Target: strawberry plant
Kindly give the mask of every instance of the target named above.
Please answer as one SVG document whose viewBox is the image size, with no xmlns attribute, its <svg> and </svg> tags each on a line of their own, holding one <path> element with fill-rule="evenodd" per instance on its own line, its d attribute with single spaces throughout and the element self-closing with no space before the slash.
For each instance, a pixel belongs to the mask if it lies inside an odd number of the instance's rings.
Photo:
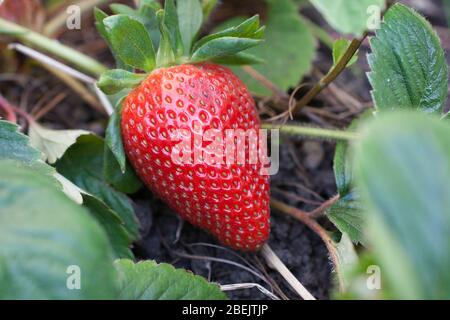
<svg viewBox="0 0 450 320">
<path fill-rule="evenodd" d="M 0 32 L 4 45 L 0 61 L 13 61 L 0 78 L 0 299 L 83 299 L 202 300 L 236 298 L 241 288 L 271 299 L 305 298 L 368 299 L 450 299 L 450 202 L 450 129 L 447 118 L 448 73 L 445 46 L 429 21 L 412 7 L 391 1 L 267 0 L 250 9 L 214 0 L 144 0 L 108 5 L 102 0 L 80 6 L 86 24 L 99 38 L 79 51 L 73 38 L 76 32 L 87 34 L 84 29 L 65 31 L 67 14 L 62 8 L 67 1 L 32 2 L 40 10 L 38 23 L 15 9 L 11 1 L 0 4 Z M 58 81 L 55 91 L 42 84 L 48 73 L 38 72 L 41 100 L 28 90 L 29 72 L 37 68 L 34 59 Z M 68 109 L 61 83 L 75 93 L 75 105 Z M 78 111 L 90 107 L 81 122 Z M 330 286 L 320 274 L 334 278 Z M 68 42 L 53 41 L 61 35 Z"/>
</svg>

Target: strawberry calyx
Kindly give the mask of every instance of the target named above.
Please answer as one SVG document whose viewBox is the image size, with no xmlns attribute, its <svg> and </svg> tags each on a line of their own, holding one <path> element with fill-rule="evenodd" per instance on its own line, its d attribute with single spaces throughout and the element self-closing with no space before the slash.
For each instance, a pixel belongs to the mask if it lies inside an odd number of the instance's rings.
<svg viewBox="0 0 450 320">
<path fill-rule="evenodd" d="M 114 15 L 109 16 L 98 8 L 95 9 L 96 26 L 100 33 L 108 44 L 116 60 L 116 69 L 108 70 L 102 74 L 97 84 L 106 94 L 112 95 L 126 89 L 131 89 L 139 85 L 146 75 L 156 69 L 177 65 L 210 61 L 214 63 L 235 65 L 261 63 L 260 59 L 244 51 L 257 45 L 263 41 L 264 33 L 264 26 L 260 26 L 259 16 L 255 15 L 238 25 L 198 39 L 198 35 L 205 15 L 199 0 L 179 0 L 176 7 L 174 0 L 166 0 L 163 9 L 157 0 L 141 0 L 138 8 L 134 9 L 122 4 L 114 4 L 110 6 Z"/>
</svg>

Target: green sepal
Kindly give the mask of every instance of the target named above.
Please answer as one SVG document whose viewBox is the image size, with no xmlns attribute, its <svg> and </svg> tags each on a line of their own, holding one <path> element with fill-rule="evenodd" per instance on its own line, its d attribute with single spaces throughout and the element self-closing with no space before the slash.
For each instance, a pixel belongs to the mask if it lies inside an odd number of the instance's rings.
<svg viewBox="0 0 450 320">
<path fill-rule="evenodd" d="M 100 9 L 96 7 L 95 6 L 94 11 L 95 25 L 100 34 L 106 42 L 111 50 L 114 57 L 116 63 L 116 67 L 120 69 L 124 69 L 128 71 L 132 70 L 132 67 L 129 66 L 118 57 L 114 52 L 112 48 L 111 42 L 109 38 L 108 32 L 103 22 L 104 19 L 108 17 L 108 16 L 105 12 Z"/>
<path fill-rule="evenodd" d="M 191 61 L 198 62 L 215 59 L 221 57 L 233 55 L 239 52 L 255 46 L 264 40 L 247 38 L 229 37 L 220 37 L 209 41 L 195 51 L 191 57 Z"/>
<path fill-rule="evenodd" d="M 178 17 L 177 10 L 175 6 L 174 0 L 165 0 L 164 15 L 163 20 L 168 32 L 171 45 L 176 58 L 181 57 L 184 51 L 182 38 L 181 36 Z"/>
<path fill-rule="evenodd" d="M 170 40 L 170 36 L 169 31 L 165 23 L 165 15 L 164 10 L 159 10 L 156 14 L 161 34 L 161 39 L 159 48 L 157 53 L 156 62 L 157 66 L 168 66 L 175 62 L 175 56 L 172 45 Z"/>
<path fill-rule="evenodd" d="M 139 20 L 128 15 L 120 14 L 105 18 L 103 22 L 112 46 L 113 52 L 122 60 L 127 64 L 136 68 L 149 72 L 155 68 L 155 54 L 152 42 L 148 33 L 143 24 Z"/>
<path fill-rule="evenodd" d="M 219 57 L 212 59 L 212 62 L 219 64 L 230 65 L 246 65 L 259 64 L 266 63 L 266 60 L 259 58 L 254 55 L 243 52 L 239 52 L 235 54 L 228 56 Z"/>
<path fill-rule="evenodd" d="M 105 93 L 109 95 L 114 94 L 124 89 L 129 88 L 133 88 L 137 86 L 145 79 L 146 75 L 144 74 L 138 74 L 119 69 L 114 69 L 104 72 L 101 76 L 97 83 L 98 87 Z"/>
<path fill-rule="evenodd" d="M 199 48 L 208 42 L 215 39 L 223 37 L 236 37 L 243 38 L 262 39 L 264 35 L 264 27 L 260 27 L 259 15 L 256 15 L 246 20 L 237 26 L 228 28 L 224 30 L 204 37 L 197 42 L 194 46 L 192 51 L 195 52 Z"/>
<path fill-rule="evenodd" d="M 108 125 L 106 131 L 105 136 L 105 140 L 106 144 L 109 148 L 115 157 L 118 163 L 122 173 L 125 173 L 126 167 L 126 158 L 121 132 L 121 114 L 123 98 L 118 103 L 114 112 L 110 117 Z"/>
</svg>

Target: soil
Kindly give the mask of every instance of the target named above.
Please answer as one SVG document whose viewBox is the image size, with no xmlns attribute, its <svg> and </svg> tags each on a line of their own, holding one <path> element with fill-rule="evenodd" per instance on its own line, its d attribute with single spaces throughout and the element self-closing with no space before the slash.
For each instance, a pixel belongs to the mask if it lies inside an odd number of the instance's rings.
<svg viewBox="0 0 450 320">
<path fill-rule="evenodd" d="M 154 198 L 148 191 L 143 190 L 133 198 L 141 225 L 142 239 L 133 245 L 137 259 L 152 259 L 188 269 L 220 284 L 258 283 L 271 290 L 280 298 L 298 299 L 299 298 L 277 273 L 268 268 L 262 257 L 256 254 L 234 252 L 220 246 L 213 237 L 187 223 L 181 223 L 179 218 L 159 200 Z M 56 128 L 82 128 L 103 134 L 107 118 L 83 102 L 80 97 L 47 72 L 22 57 L 9 55 L 6 63 L 0 55 L 0 87 L 4 96 L 10 101 L 30 112 L 38 106 L 45 106 L 60 92 L 66 93 L 65 99 L 40 120 L 47 125 Z M 315 141 L 284 137 L 280 149 L 280 172 L 272 177 L 271 188 L 272 196 L 300 209 L 311 210 L 334 195 L 336 191 L 332 166 L 334 143 L 327 141 Z M 272 229 L 269 244 L 283 262 L 317 299 L 328 299 L 332 291 L 332 268 L 326 248 L 318 236 L 300 222 L 277 212 L 272 212 Z M 364 74 L 369 70 L 365 57 L 369 43 L 365 42 L 359 53 L 361 58 L 356 67 L 344 72 L 335 83 L 335 87 L 326 90 L 311 103 L 312 108 L 306 108 L 296 120 L 316 125 L 338 128 L 345 128 L 350 121 L 370 105 L 370 87 Z M 92 17 L 88 17 L 83 23 L 83 30 L 59 33 L 59 40 L 92 56 L 107 64 L 112 65 L 112 59 L 105 45 L 93 27 Z M 205 28 L 205 33 L 219 22 L 236 15 L 259 13 L 264 17 L 265 9 L 259 0 L 244 1 L 238 0 L 226 0 L 215 12 L 212 20 Z M 401 1 L 420 8 L 436 27 L 446 49 L 450 49 L 450 36 L 443 17 L 440 0 L 430 1 L 407 0 Z M 330 49 L 320 46 L 312 74 L 305 82 L 315 82 L 330 66 Z M 255 288 L 227 292 L 232 299 L 269 299 L 266 295 Z M 323 25 L 323 21 L 313 9 L 302 12 L 310 19 Z M 353 99 L 359 102 L 361 108 L 351 109 L 338 97 L 349 103 Z M 319 221 L 331 232 L 334 228 L 326 221 Z M 329 27 L 324 26 L 333 37 L 339 37 Z M 337 95 L 336 92 L 347 92 L 344 97 Z M 0 44 L 0 53 L 5 53 Z"/>
</svg>

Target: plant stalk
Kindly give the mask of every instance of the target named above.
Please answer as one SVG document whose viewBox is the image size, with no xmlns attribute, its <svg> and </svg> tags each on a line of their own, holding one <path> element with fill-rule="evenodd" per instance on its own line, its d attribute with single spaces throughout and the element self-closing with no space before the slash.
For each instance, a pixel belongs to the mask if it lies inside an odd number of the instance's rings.
<svg viewBox="0 0 450 320">
<path fill-rule="evenodd" d="M 328 73 L 313 87 L 298 101 L 294 107 L 291 112 L 294 113 L 309 103 L 323 90 L 341 74 L 357 51 L 360 47 L 366 37 L 367 37 L 368 33 L 367 32 L 359 39 L 353 39 L 353 40 L 342 57 L 340 59 L 336 65 L 332 67 Z"/>
<path fill-rule="evenodd" d="M 57 41 L 48 38 L 40 34 L 29 29 L 4 19 L 0 18 L 0 34 L 12 36 L 35 47 L 50 53 L 62 59 L 71 63 L 81 69 L 97 77 L 101 75 L 101 74 L 108 69 L 103 65 L 94 59 L 76 50 L 64 45 Z"/>
<path fill-rule="evenodd" d="M 281 133 L 317 138 L 337 140 L 343 140 L 350 141 L 358 138 L 358 136 L 355 132 L 329 129 L 318 128 L 305 126 L 293 125 L 282 125 L 266 123 L 262 123 L 262 128 L 266 129 L 275 130 L 280 130 Z"/>
</svg>

